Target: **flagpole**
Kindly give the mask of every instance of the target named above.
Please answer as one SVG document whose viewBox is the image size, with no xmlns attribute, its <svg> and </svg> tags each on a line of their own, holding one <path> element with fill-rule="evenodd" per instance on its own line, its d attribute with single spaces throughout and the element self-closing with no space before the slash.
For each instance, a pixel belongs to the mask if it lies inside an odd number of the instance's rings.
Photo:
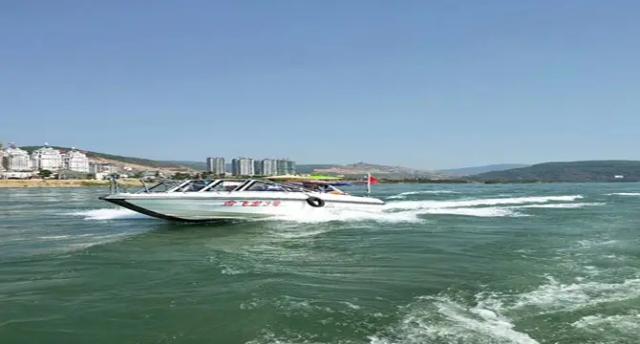
<svg viewBox="0 0 640 344">
<path fill-rule="evenodd" d="M 367 177 L 367 193 L 370 194 L 371 192 L 371 174 L 372 173 L 368 172 Z"/>
</svg>

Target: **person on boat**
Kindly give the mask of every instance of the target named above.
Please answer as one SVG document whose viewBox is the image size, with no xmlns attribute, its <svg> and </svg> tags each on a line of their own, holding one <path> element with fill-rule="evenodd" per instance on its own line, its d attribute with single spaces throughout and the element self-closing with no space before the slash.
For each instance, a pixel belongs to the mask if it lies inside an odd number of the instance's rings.
<svg viewBox="0 0 640 344">
<path fill-rule="evenodd" d="M 306 188 L 316 192 L 322 193 L 335 194 L 343 195 L 346 194 L 342 191 L 329 184 L 321 183 L 305 183 L 302 185 Z"/>
</svg>

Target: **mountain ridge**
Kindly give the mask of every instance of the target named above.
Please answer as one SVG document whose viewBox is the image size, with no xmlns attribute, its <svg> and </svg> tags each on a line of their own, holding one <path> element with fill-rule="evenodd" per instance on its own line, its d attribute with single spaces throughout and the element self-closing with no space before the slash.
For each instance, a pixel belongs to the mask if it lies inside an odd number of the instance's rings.
<svg viewBox="0 0 640 344">
<path fill-rule="evenodd" d="M 487 182 L 596 182 L 601 182 L 622 181 L 631 182 L 640 181 L 640 161 L 632 160 L 587 160 L 583 161 L 559 162 L 548 162 L 536 164 L 526 167 L 478 174 L 470 177 L 470 179 Z"/>
<path fill-rule="evenodd" d="M 582 161 L 558 162 L 546 162 L 532 165 L 508 164 L 499 164 L 441 170 L 424 170 L 405 167 L 376 164 L 361 162 L 350 164 L 301 164 L 297 166 L 298 173 L 307 174 L 319 174 L 340 175 L 348 177 L 360 177 L 368 173 L 390 180 L 414 180 L 421 179 L 438 181 L 451 180 L 486 182 L 599 182 L 622 181 L 640 181 L 640 161 L 632 160 L 586 160 Z M 157 160 L 104 153 L 78 149 L 86 154 L 92 162 L 112 164 L 120 168 L 128 167 L 136 171 L 155 170 L 176 171 L 192 173 L 205 170 L 207 165 L 203 162 L 178 160 Z M 31 152 L 41 146 L 23 146 L 22 149 Z M 67 152 L 73 148 L 58 146 L 49 146 Z M 471 172 L 485 169 L 491 171 L 473 174 Z M 514 168 L 507 167 L 522 166 Z"/>
<path fill-rule="evenodd" d="M 316 173 L 332 175 L 338 175 L 350 177 L 360 177 L 369 173 L 370 173 L 379 177 L 390 179 L 417 179 L 421 178 L 428 179 L 442 179 L 448 177 L 435 171 L 415 169 L 401 166 L 393 166 L 367 163 L 363 162 L 357 162 L 357 163 L 342 165 L 334 165 L 326 164 L 331 167 L 313 169 L 312 173 Z"/>
<path fill-rule="evenodd" d="M 437 171 L 443 173 L 452 177 L 463 177 L 475 175 L 489 172 L 506 170 L 531 166 L 527 164 L 518 164 L 512 163 L 510 164 L 493 164 L 476 166 L 462 167 L 463 168 L 443 169 Z"/>
</svg>

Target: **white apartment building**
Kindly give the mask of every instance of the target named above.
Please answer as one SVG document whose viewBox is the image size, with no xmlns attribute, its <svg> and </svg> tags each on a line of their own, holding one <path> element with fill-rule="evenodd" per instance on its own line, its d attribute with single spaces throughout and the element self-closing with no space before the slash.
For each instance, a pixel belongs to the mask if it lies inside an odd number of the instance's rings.
<svg viewBox="0 0 640 344">
<path fill-rule="evenodd" d="M 247 158 L 238 158 L 232 160 L 232 174 L 235 176 L 251 176 L 255 175 L 254 164 L 253 159 Z"/>
<path fill-rule="evenodd" d="M 10 147 L 4 150 L 4 155 L 3 160 L 7 170 L 11 172 L 28 171 L 32 170 L 30 157 L 28 153 L 21 149 L 14 146 L 10 146 Z"/>
<path fill-rule="evenodd" d="M 264 159 L 261 161 L 261 165 L 262 175 L 267 176 L 272 176 L 277 174 L 277 160 L 271 159 Z"/>
<path fill-rule="evenodd" d="M 295 174 L 296 170 L 295 166 L 295 162 L 287 159 L 278 159 L 277 162 L 277 174 L 280 175 Z"/>
<path fill-rule="evenodd" d="M 62 156 L 63 160 L 63 165 L 65 169 L 78 172 L 89 173 L 89 160 L 85 154 L 74 149 L 66 153 Z"/>
<path fill-rule="evenodd" d="M 223 175 L 225 172 L 225 159 L 220 157 L 208 157 L 206 160 L 207 166 L 207 170 L 215 175 Z"/>
<path fill-rule="evenodd" d="M 40 170 L 44 170 L 57 171 L 63 168 L 63 162 L 62 155 L 60 151 L 47 146 L 38 149 L 32 152 L 31 158 L 33 169 Z"/>
</svg>

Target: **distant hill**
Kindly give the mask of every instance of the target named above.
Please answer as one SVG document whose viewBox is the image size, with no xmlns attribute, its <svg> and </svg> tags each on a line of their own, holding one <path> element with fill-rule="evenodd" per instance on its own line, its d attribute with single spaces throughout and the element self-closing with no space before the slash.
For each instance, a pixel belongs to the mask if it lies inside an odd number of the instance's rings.
<svg viewBox="0 0 640 344">
<path fill-rule="evenodd" d="M 512 182 L 534 181 L 547 182 L 600 182 L 623 181 L 640 181 L 640 161 L 614 160 L 605 160 L 601 161 L 552 162 L 537 164 L 531 166 L 500 171 L 496 171 L 478 174 L 471 177 L 473 179 L 483 181 Z M 623 178 L 616 178 L 616 176 L 623 176 Z"/>
<path fill-rule="evenodd" d="M 125 165 L 131 165 L 135 170 L 146 169 L 153 169 L 200 170 L 204 170 L 204 163 L 185 161 L 167 161 L 155 160 L 133 157 L 124 156 L 102 153 L 78 149 L 85 153 L 90 160 L 94 160 L 106 162 L 119 163 Z M 41 148 L 41 146 L 24 146 L 19 148 L 26 150 L 30 153 L 35 150 Z M 68 151 L 72 149 L 68 147 L 54 146 L 49 147 L 63 151 Z"/>
<path fill-rule="evenodd" d="M 191 169 L 199 171 L 204 171 L 208 168 L 205 162 L 193 161 L 159 161 L 157 162 L 163 163 L 185 167 L 191 168 Z"/>
<path fill-rule="evenodd" d="M 478 174 L 496 171 L 500 171 L 518 168 L 528 167 L 530 165 L 522 164 L 493 164 L 491 165 L 478 166 L 452 169 L 438 170 L 437 172 L 453 177 L 461 177 L 470 176 Z"/>
<path fill-rule="evenodd" d="M 341 165 L 335 164 L 299 164 L 297 165 L 296 166 L 296 172 L 302 174 L 310 174 L 314 173 L 314 171 L 318 170 L 329 169 L 339 167 L 341 167 Z"/>
<path fill-rule="evenodd" d="M 360 177 L 369 173 L 381 178 L 390 179 L 415 179 L 419 178 L 430 179 L 441 179 L 447 177 L 440 173 L 432 171 L 420 170 L 399 166 L 393 166 L 373 164 L 362 162 L 346 165 L 314 165 L 320 168 L 315 168 L 310 172 L 306 173 L 316 173 L 332 175 L 340 175 L 350 177 Z M 305 173 L 300 170 L 298 167 L 298 172 Z"/>
</svg>

